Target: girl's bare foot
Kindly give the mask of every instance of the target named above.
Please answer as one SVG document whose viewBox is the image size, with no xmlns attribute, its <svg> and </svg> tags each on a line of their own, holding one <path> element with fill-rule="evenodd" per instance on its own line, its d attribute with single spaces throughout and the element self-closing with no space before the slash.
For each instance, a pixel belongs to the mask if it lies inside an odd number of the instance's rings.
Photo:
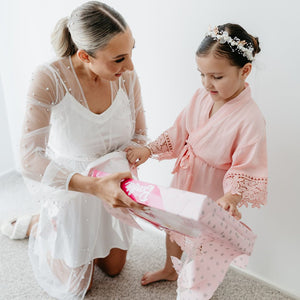
<svg viewBox="0 0 300 300">
<path fill-rule="evenodd" d="M 178 275 L 174 269 L 170 271 L 164 270 L 166 269 L 164 269 L 154 272 L 148 272 L 144 274 L 141 280 L 141 284 L 144 286 L 154 282 L 165 280 L 172 281 L 176 281 L 178 277 Z"/>
</svg>

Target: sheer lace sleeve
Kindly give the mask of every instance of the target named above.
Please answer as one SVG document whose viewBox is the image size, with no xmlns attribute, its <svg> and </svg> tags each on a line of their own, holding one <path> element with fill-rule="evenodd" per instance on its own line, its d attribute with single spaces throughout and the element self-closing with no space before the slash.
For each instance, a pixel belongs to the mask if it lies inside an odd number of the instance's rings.
<svg viewBox="0 0 300 300">
<path fill-rule="evenodd" d="M 47 150 L 48 138 L 50 130 L 50 124 L 51 110 L 58 102 L 64 92 L 59 83 L 54 71 L 49 67 L 45 65 L 38 68 L 34 74 L 28 90 L 24 121 L 23 125 L 20 148 L 21 160 L 21 171 L 25 178 L 48 185 L 55 188 L 62 189 L 67 189 L 70 176 L 74 174 L 69 170 L 67 170 L 50 159 L 47 154 Z"/>
<path fill-rule="evenodd" d="M 237 149 L 233 155 L 233 162 L 231 167 L 225 175 L 223 183 L 224 193 L 230 192 L 233 194 L 238 194 L 242 196 L 242 199 L 238 206 L 244 205 L 247 207 L 249 203 L 254 207 L 259 207 L 262 205 L 266 204 L 267 198 L 267 165 L 266 142 L 265 135 L 260 140 L 252 144 Z"/>
<path fill-rule="evenodd" d="M 124 80 L 125 87 L 132 102 L 133 121 L 135 125 L 134 127 L 135 129 L 133 136 L 133 142 L 143 145 L 146 143 L 147 137 L 147 133 L 145 117 L 143 105 L 142 101 L 141 90 L 139 80 L 137 75 L 135 71 L 126 72 L 124 76 L 125 82 Z"/>
<path fill-rule="evenodd" d="M 188 137 L 188 133 L 186 125 L 186 116 L 188 112 L 188 107 L 186 107 L 179 115 L 175 121 L 172 127 L 171 127 L 161 134 L 157 139 L 147 145 L 151 151 L 153 157 L 159 160 L 168 159 L 172 159 L 177 158 L 179 154 L 184 146 Z"/>
</svg>

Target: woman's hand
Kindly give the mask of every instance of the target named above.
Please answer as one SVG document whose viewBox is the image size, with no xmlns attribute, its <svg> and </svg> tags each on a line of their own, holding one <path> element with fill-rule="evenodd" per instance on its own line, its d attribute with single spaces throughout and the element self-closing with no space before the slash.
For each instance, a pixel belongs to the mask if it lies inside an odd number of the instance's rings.
<svg viewBox="0 0 300 300">
<path fill-rule="evenodd" d="M 143 209 L 144 206 L 134 201 L 129 197 L 126 194 L 121 188 L 120 185 L 121 181 L 128 178 L 132 178 L 131 172 L 125 172 L 123 173 L 116 173 L 102 177 L 92 177 L 84 176 L 80 174 L 74 174 L 70 180 L 69 189 L 71 190 L 93 194 L 109 204 L 112 208 L 121 207 L 137 209 Z"/>
<path fill-rule="evenodd" d="M 127 147 L 125 150 L 127 159 L 129 162 L 133 167 L 137 167 L 146 161 L 151 155 L 150 149 L 144 146 L 145 147 Z"/>
<path fill-rule="evenodd" d="M 241 213 L 238 211 L 237 206 L 240 201 L 242 197 L 239 195 L 234 195 L 230 193 L 227 193 L 222 197 L 217 200 L 217 204 L 227 211 L 229 212 L 229 214 L 236 218 L 238 220 L 242 219 L 241 218 Z"/>
</svg>

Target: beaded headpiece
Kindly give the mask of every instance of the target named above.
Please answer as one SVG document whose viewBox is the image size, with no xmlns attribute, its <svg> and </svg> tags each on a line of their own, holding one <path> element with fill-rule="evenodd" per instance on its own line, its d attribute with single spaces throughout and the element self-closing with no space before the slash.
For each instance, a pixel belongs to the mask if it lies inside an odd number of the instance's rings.
<svg viewBox="0 0 300 300">
<path fill-rule="evenodd" d="M 239 38 L 235 37 L 232 38 L 228 33 L 227 31 L 223 30 L 219 31 L 218 27 L 214 27 L 213 29 L 209 27 L 209 31 L 206 34 L 206 36 L 210 36 L 213 40 L 218 40 L 221 44 L 228 43 L 232 50 L 232 51 L 236 51 L 245 57 L 250 61 L 253 61 L 254 58 L 252 53 L 254 49 L 251 45 L 249 47 L 249 44 L 244 40 L 241 41 Z M 237 48 L 232 48 L 234 46 Z"/>
</svg>

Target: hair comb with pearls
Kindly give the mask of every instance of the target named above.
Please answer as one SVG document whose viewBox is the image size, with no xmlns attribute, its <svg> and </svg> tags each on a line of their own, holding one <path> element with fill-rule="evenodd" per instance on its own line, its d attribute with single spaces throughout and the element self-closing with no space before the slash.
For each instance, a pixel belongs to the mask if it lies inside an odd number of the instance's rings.
<svg viewBox="0 0 300 300">
<path fill-rule="evenodd" d="M 240 39 L 236 37 L 232 38 L 228 33 L 228 32 L 224 30 L 220 30 L 216 27 L 212 28 L 210 27 L 208 32 L 207 32 L 205 36 L 210 36 L 213 40 L 218 40 L 221 44 L 228 43 L 232 50 L 232 51 L 236 51 L 245 57 L 250 61 L 252 62 L 254 58 L 252 53 L 253 53 L 254 48 L 250 45 L 244 40 L 240 40 Z M 232 48 L 232 47 L 236 47 L 237 48 Z"/>
</svg>

